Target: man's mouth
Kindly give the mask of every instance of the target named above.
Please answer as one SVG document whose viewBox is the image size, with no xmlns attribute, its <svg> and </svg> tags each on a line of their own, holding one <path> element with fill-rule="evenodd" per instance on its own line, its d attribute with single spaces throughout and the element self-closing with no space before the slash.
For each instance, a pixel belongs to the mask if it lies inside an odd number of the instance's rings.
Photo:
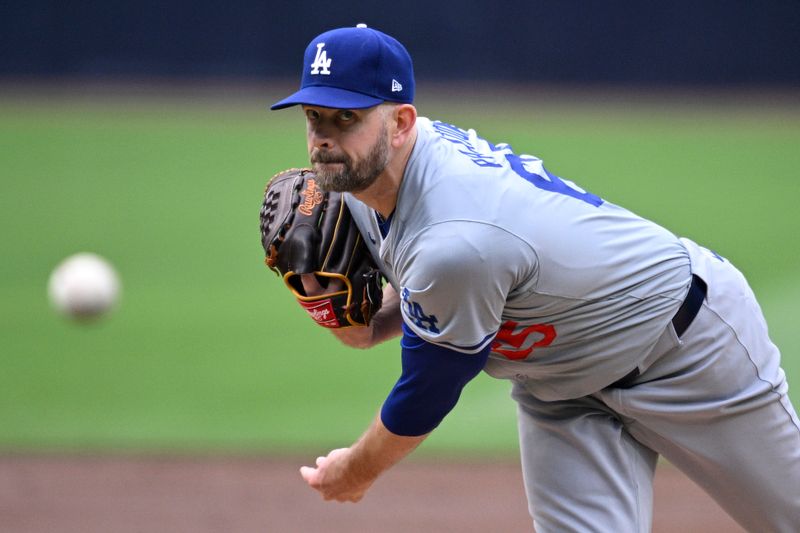
<svg viewBox="0 0 800 533">
<path fill-rule="evenodd" d="M 319 169 L 323 169 L 326 167 L 344 167 L 345 163 L 341 161 L 314 161 L 312 165 Z"/>
<path fill-rule="evenodd" d="M 346 163 L 345 159 L 337 159 L 334 155 L 325 153 L 317 153 L 312 155 L 309 161 L 313 164 L 318 164 L 322 165 L 327 164 L 342 164 Z"/>
</svg>

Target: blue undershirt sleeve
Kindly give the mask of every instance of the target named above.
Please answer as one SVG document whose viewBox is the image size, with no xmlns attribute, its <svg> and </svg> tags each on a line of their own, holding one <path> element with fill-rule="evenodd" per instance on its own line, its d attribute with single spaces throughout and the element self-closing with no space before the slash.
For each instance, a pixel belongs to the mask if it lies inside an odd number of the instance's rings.
<svg viewBox="0 0 800 533">
<path fill-rule="evenodd" d="M 476 376 L 484 368 L 490 349 L 490 344 L 476 354 L 466 354 L 424 341 L 403 324 L 403 337 L 401 341 L 402 355 L 402 374 L 385 401 L 381 411 L 381 420 L 390 432 L 404 436 L 418 436 L 431 432 L 455 406 L 465 385 Z"/>
</svg>

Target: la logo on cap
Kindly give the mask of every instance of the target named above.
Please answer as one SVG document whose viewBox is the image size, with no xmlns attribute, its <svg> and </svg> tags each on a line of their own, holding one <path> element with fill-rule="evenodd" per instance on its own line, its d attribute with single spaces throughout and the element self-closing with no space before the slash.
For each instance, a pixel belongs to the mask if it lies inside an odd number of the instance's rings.
<svg viewBox="0 0 800 533">
<path fill-rule="evenodd" d="M 315 74 L 330 75 L 330 67 L 332 60 L 327 57 L 327 52 L 323 49 L 326 43 L 317 43 L 317 50 L 314 62 L 310 65 L 311 69 L 310 74 Z"/>
</svg>

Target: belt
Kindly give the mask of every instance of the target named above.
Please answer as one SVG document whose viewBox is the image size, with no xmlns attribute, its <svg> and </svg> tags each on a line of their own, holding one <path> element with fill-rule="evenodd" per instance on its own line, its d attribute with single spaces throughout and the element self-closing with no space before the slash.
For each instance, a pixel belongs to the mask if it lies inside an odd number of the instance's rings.
<svg viewBox="0 0 800 533">
<path fill-rule="evenodd" d="M 692 275 L 692 281 L 688 292 L 683 302 L 672 319 L 673 326 L 678 337 L 682 336 L 691 324 L 698 313 L 707 294 L 707 285 L 702 279 L 695 275 Z M 640 372 L 638 368 L 634 368 L 631 372 L 622 378 L 610 385 L 610 387 L 625 388 L 630 387 L 632 383 L 638 376 Z"/>
<path fill-rule="evenodd" d="M 685 299 L 672 319 L 672 323 L 678 337 L 682 336 L 691 324 L 699 311 L 706 296 L 707 290 L 707 285 L 702 279 L 695 275 L 692 275 L 692 281 L 689 290 Z"/>
</svg>

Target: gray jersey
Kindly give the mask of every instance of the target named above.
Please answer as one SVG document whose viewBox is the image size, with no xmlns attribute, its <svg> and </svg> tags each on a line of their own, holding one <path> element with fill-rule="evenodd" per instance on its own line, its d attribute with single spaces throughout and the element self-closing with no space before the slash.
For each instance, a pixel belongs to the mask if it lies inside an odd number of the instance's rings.
<svg viewBox="0 0 800 533">
<path fill-rule="evenodd" d="M 676 236 L 661 227 L 547 172 L 539 158 L 515 154 L 509 145 L 493 145 L 470 131 L 420 117 L 417 122 L 418 138 L 407 165 L 388 235 L 382 239 L 374 211 L 348 194 L 348 204 L 400 297 L 404 323 L 423 339 L 467 354 L 477 352 L 491 342 L 491 354 L 485 370 L 495 377 L 523 380 L 544 400 L 582 397 L 621 377 L 640 364 L 684 299 L 691 279 L 688 253 Z"/>
</svg>

